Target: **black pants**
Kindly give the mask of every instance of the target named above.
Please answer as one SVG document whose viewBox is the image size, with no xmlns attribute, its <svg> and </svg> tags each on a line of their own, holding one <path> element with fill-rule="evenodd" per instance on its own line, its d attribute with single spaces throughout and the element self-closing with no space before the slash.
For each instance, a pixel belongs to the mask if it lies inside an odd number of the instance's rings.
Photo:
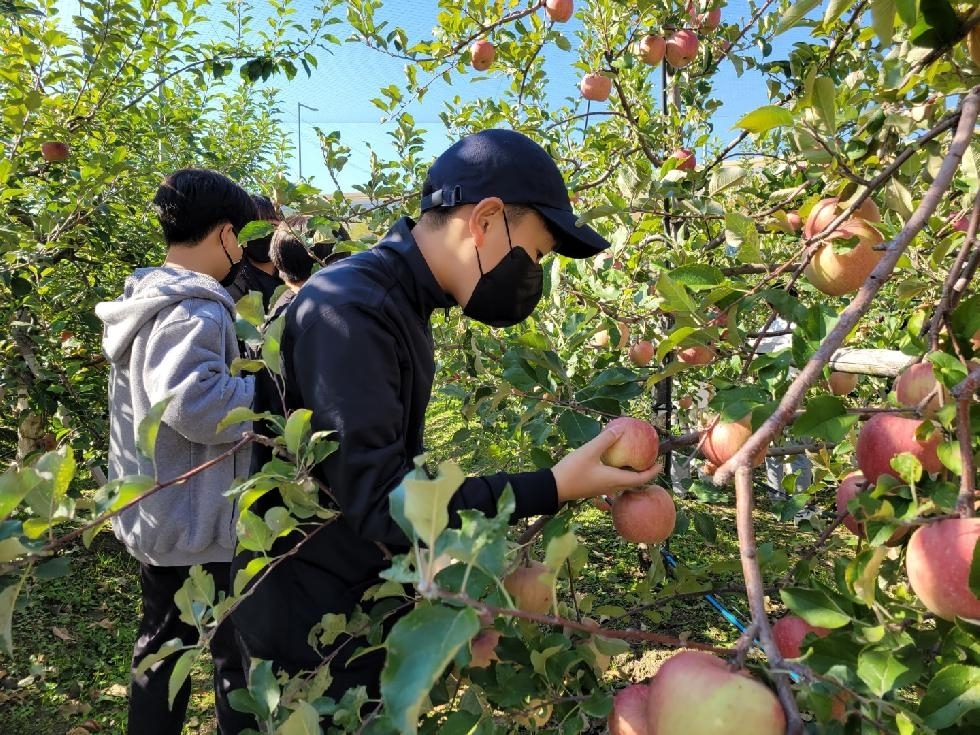
<svg viewBox="0 0 980 735">
<path fill-rule="evenodd" d="M 129 735 L 178 735 L 182 732 L 191 686 L 189 677 L 178 692 L 171 709 L 168 705 L 169 679 L 180 654 L 169 656 L 137 676 L 136 667 L 147 654 L 154 653 L 168 640 L 179 638 L 187 645 L 198 641 L 198 630 L 180 620 L 174 597 L 189 575 L 190 567 L 160 567 L 140 563 L 140 574 L 143 612 L 134 649 L 128 728 Z M 214 671 L 215 701 L 218 731 L 222 735 L 236 735 L 246 729 L 258 729 L 253 716 L 233 710 L 228 701 L 230 691 L 246 687 L 246 678 L 234 627 L 227 618 L 218 628 L 210 642 Z M 213 576 L 216 590 L 228 592 L 230 583 L 230 563 L 210 563 L 202 566 Z"/>
</svg>

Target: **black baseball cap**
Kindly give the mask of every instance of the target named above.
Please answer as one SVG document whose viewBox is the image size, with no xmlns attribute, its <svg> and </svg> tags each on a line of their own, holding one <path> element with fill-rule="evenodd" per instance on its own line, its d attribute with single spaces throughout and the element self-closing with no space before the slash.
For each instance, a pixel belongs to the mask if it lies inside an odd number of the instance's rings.
<svg viewBox="0 0 980 735">
<path fill-rule="evenodd" d="M 572 209 L 566 184 L 554 160 L 540 145 L 519 132 L 503 129 L 490 129 L 468 135 L 453 145 L 438 157 L 429 170 L 422 189 L 421 211 L 476 203 L 487 197 L 498 197 L 506 204 L 530 206 L 549 223 L 551 230 L 558 240 L 556 252 L 569 258 L 584 258 L 593 256 L 609 247 L 610 243 L 590 227 L 576 225 L 577 217 Z"/>
</svg>

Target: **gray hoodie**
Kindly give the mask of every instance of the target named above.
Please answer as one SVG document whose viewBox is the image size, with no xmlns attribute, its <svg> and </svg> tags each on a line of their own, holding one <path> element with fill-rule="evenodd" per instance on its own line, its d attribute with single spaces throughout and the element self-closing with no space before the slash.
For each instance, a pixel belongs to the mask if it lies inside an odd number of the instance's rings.
<svg viewBox="0 0 980 735">
<path fill-rule="evenodd" d="M 217 425 L 231 409 L 251 406 L 254 390 L 253 377 L 233 377 L 228 368 L 239 352 L 234 328 L 235 303 L 215 279 L 198 272 L 168 266 L 137 269 L 126 281 L 123 295 L 115 301 L 98 303 L 96 313 L 104 323 L 103 348 L 111 364 L 109 387 L 110 435 L 110 479 L 143 474 L 166 482 L 225 453 L 251 426 L 249 422 L 233 424 L 218 432 Z M 159 566 L 179 566 L 231 560 L 235 544 L 233 503 L 224 495 L 236 477 L 248 474 L 250 449 L 246 448 L 179 484 L 164 488 L 112 519 L 115 534 L 138 560 Z M 137 449 L 138 428 L 152 406 L 168 396 L 173 398 L 164 412 L 156 443 L 156 466 Z"/>
</svg>

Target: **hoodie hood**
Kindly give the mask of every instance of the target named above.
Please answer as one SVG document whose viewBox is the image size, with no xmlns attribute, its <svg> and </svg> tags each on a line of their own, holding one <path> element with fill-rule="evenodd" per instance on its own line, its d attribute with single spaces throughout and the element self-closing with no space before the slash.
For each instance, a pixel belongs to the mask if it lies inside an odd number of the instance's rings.
<svg viewBox="0 0 980 735">
<path fill-rule="evenodd" d="M 97 303 L 95 313 L 104 323 L 103 349 L 111 362 L 116 363 L 127 353 L 140 330 L 160 312 L 179 302 L 192 298 L 214 301 L 224 306 L 234 321 L 235 315 L 235 304 L 223 287 L 212 277 L 195 271 L 169 266 L 137 269 L 125 282 L 123 294 L 114 301 Z"/>
</svg>

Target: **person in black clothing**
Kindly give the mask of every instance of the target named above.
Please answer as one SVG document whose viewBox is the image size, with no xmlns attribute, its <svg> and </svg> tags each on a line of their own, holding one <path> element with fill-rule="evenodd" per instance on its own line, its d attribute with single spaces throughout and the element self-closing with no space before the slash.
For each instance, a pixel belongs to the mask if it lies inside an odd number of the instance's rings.
<svg viewBox="0 0 980 735">
<path fill-rule="evenodd" d="M 275 291 L 283 285 L 270 259 L 271 234 L 251 240 L 242 245 L 245 255 L 234 281 L 226 289 L 236 303 L 246 294 L 252 291 L 258 291 L 262 294 L 263 308 L 267 313 Z M 281 213 L 269 198 L 262 195 L 252 195 L 252 199 L 258 210 L 258 219 L 277 224 L 282 220 Z"/>
<path fill-rule="evenodd" d="M 466 137 L 445 151 L 430 168 L 422 192 L 422 215 L 417 223 L 405 216 L 373 247 L 318 271 L 302 287 L 287 310 L 281 342 L 286 408 L 312 410 L 312 430 L 335 430 L 339 448 L 315 468 L 315 476 L 329 488 L 342 515 L 320 527 L 298 548 L 299 532 L 279 540 L 272 553 L 295 552 L 267 570 L 233 614 L 247 657 L 274 661 L 274 668 L 292 675 L 317 668 L 329 655 L 333 682 L 326 694 L 337 699 L 351 686 L 364 685 L 371 697 L 379 696 L 383 650 L 348 660 L 360 643 L 343 637 L 319 650 L 308 642 L 309 631 L 327 613 L 350 614 L 395 555 L 407 552 L 408 540 L 389 513 L 389 494 L 413 468 L 413 458 L 423 453 L 423 428 L 435 370 L 430 317 L 435 310 L 461 305 L 464 315 L 495 327 L 517 324 L 531 314 L 542 294 L 542 258 L 553 251 L 571 258 L 591 257 L 610 244 L 591 228 L 577 226 L 565 182 L 549 153 L 527 137 L 511 130 L 487 130 Z M 564 502 L 618 491 L 652 481 L 657 469 L 637 472 L 602 465 L 600 455 L 619 438 L 619 431 L 608 429 L 548 469 L 467 478 L 449 501 L 450 522 L 458 527 L 460 510 L 474 509 L 492 517 L 506 484 L 512 487 L 517 506 L 510 521 L 556 512 Z M 242 569 L 255 554 L 239 551 L 234 567 Z M 253 509 L 260 515 L 267 509 L 260 501 Z"/>
</svg>

